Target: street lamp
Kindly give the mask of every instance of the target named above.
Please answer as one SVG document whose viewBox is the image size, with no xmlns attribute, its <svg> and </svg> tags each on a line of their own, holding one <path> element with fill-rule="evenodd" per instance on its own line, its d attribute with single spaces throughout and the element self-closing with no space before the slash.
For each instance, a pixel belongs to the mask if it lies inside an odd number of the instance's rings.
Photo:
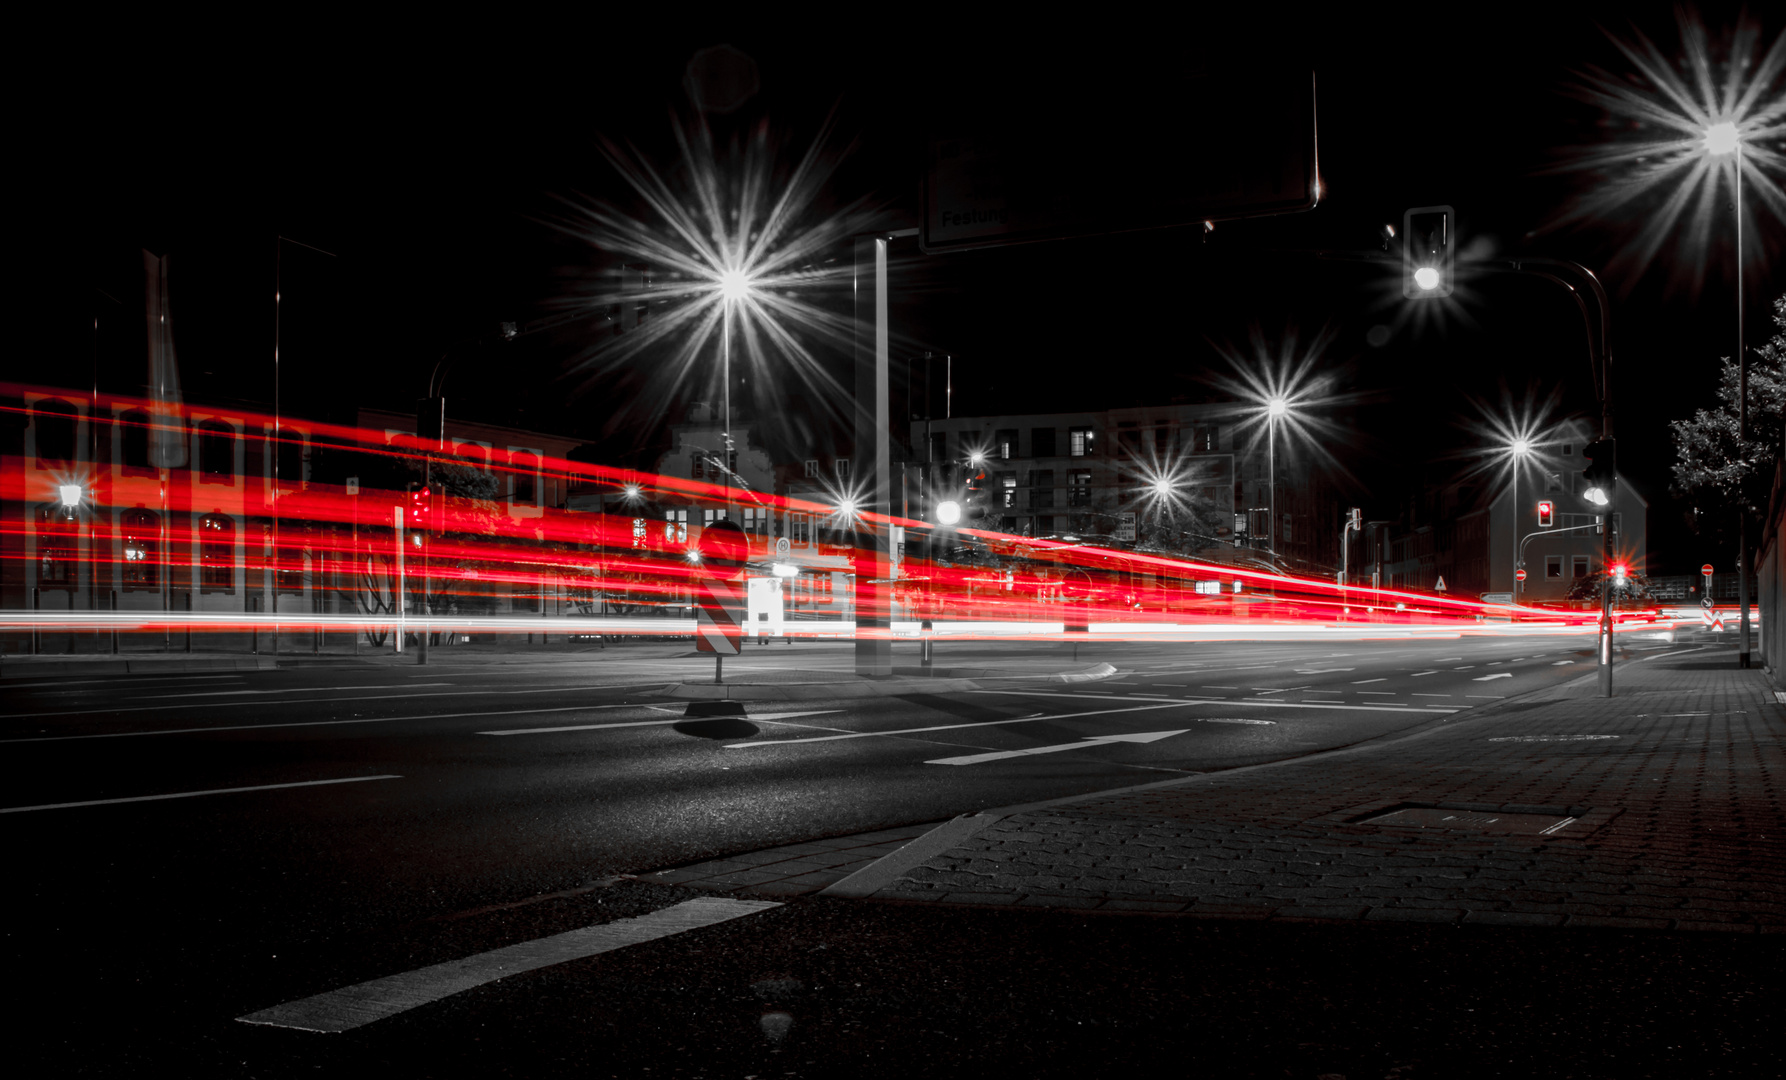
<svg viewBox="0 0 1786 1080">
<path fill-rule="evenodd" d="M 722 341 L 722 397 L 723 435 L 725 450 L 724 472 L 726 476 L 728 510 L 731 502 L 733 459 L 733 441 L 731 432 L 730 387 L 729 369 L 731 356 L 732 316 L 733 308 L 748 301 L 752 293 L 752 279 L 743 269 L 732 267 L 721 272 L 716 278 L 716 286 L 721 299 Z"/>
<path fill-rule="evenodd" d="M 1533 449 L 1531 442 L 1522 436 L 1510 442 L 1508 449 L 1512 456 L 1511 531 L 1515 554 L 1513 569 L 1513 580 L 1509 594 L 1514 604 L 1518 604 L 1520 588 L 1519 571 L 1520 555 L 1518 482 L 1522 461 Z"/>
<path fill-rule="evenodd" d="M 1267 534 L 1269 551 L 1275 561 L 1277 554 L 1275 546 L 1277 524 L 1275 456 L 1275 440 L 1278 421 L 1290 414 L 1289 400 L 1281 396 L 1275 396 L 1267 402 L 1266 410 L 1268 422 L 1269 517 Z"/>
<path fill-rule="evenodd" d="M 1737 314 L 1739 387 L 1737 448 L 1740 455 L 1746 440 L 1748 364 L 1744 329 L 1743 202 L 1743 140 L 1736 124 L 1731 121 L 1722 121 L 1705 128 L 1702 144 L 1707 155 L 1713 158 L 1735 153 L 1735 165 L 1733 178 L 1736 237 L 1736 306 Z M 1739 649 L 1739 667 L 1750 667 L 1749 595 L 1747 536 L 1747 509 L 1743 499 L 1738 497 L 1738 566 L 1741 633 Z"/>
</svg>

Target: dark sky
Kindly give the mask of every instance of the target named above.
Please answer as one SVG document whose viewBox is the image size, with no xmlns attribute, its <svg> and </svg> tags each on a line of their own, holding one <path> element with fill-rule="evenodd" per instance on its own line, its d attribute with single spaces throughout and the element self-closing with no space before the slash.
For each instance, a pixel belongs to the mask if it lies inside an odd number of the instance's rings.
<svg viewBox="0 0 1786 1080">
<path fill-rule="evenodd" d="M 629 140 L 655 161 L 672 158 L 670 110 L 687 108 L 682 75 L 695 49 L 728 42 L 758 62 L 760 92 L 714 127 L 724 137 L 765 120 L 792 154 L 835 108 L 838 145 L 854 144 L 825 194 L 836 205 L 867 197 L 895 216 L 915 210 L 923 131 L 932 116 L 1064 85 L 1090 85 L 1115 102 L 1147 72 L 1223 64 L 1304 65 L 1317 72 L 1323 205 L 1306 214 L 1220 225 L 1206 243 L 1196 230 L 1166 230 L 922 258 L 906 244 L 894 279 L 897 352 L 944 351 L 956 356 L 958 413 L 1102 407 L 1206 396 L 1217 343 L 1331 330 L 1326 366 L 1362 401 L 1336 417 L 1356 434 L 1335 445 L 1370 516 L 1387 515 L 1412 483 L 1453 473 L 1471 397 L 1559 393 L 1566 414 L 1595 412 L 1579 316 L 1559 292 L 1528 280 L 1478 280 L 1447 317 L 1409 320 L 1394 279 L 1357 264 L 1323 264 L 1281 251 L 1315 248 L 1370 249 L 1407 206 L 1447 203 L 1458 208 L 1461 243 L 1497 254 L 1550 254 L 1602 268 L 1632 227 L 1543 231 L 1584 180 L 1540 174 L 1559 149 L 1604 136 L 1597 113 L 1560 92 L 1574 69 L 1623 64 L 1602 31 L 1640 28 L 1672 53 L 1678 40 L 1670 5 L 1500 5 L 1309 14 L 1296 5 L 1230 24 L 1180 18 L 1016 31 L 1000 19 L 917 9 L 871 23 L 712 21 L 690 12 L 660 25 L 599 17 L 419 31 L 399 25 L 244 29 L 236 47 L 214 33 L 151 43 L 122 37 L 71 53 L 61 78 L 39 89 L 43 191 L 27 223 L 22 294 L 38 314 L 26 329 L 32 381 L 86 386 L 94 366 L 93 310 L 117 329 L 98 354 L 128 383 L 144 246 L 172 256 L 177 341 L 188 395 L 266 400 L 271 395 L 275 250 L 283 251 L 282 397 L 295 408 L 409 407 L 442 352 L 458 351 L 447 394 L 455 414 L 596 438 L 635 384 L 598 381 L 570 394 L 563 366 L 580 344 L 576 326 L 504 347 L 467 347 L 503 320 L 538 318 L 564 296 L 567 282 L 610 261 L 537 223 L 561 195 L 627 196 L 596 140 Z M 1621 471 L 1651 496 L 1652 550 L 1669 565 L 1696 566 L 1708 556 L 1675 525 L 1681 510 L 1667 497 L 1668 421 L 1711 399 L 1717 357 L 1734 351 L 1732 253 L 1713 245 L 1714 266 L 1699 294 L 1667 287 L 1667 256 L 1649 276 L 1612 280 Z M 1767 334 L 1766 302 L 1783 290 L 1776 260 L 1750 259 L 1750 341 Z M 1137 94 L 1129 104 L 1168 141 L 1195 123 L 1180 105 Z M 1102 155 L 1120 171 L 1123 153 L 1076 124 L 1062 128 L 1063 152 Z M 1734 22 L 1734 9 L 1704 9 L 1714 34 Z M 652 434 L 629 428 L 607 441 L 617 451 Z M 335 255 L 275 245 L 281 234 Z M 1749 243 L 1782 246 L 1778 226 Z"/>
</svg>

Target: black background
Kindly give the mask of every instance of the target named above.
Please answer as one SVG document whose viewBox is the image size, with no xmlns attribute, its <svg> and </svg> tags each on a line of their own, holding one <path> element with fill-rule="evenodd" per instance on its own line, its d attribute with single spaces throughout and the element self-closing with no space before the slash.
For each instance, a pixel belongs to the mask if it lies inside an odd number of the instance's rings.
<svg viewBox="0 0 1786 1080">
<path fill-rule="evenodd" d="M 765 121 L 791 156 L 803 151 L 833 109 L 845 158 L 826 191 L 827 206 L 867 197 L 894 219 L 914 211 L 925 118 L 989 91 L 1073 79 L 1112 87 L 1153 66 L 1243 62 L 1306 63 L 1318 72 L 1322 205 L 1309 214 L 1220 225 L 1206 242 L 1196 230 L 1167 230 L 929 257 L 902 245 L 894 276 L 896 353 L 954 355 L 957 414 L 1107 407 L 1209 397 L 1220 344 L 1332 331 L 1323 365 L 1350 396 L 1332 415 L 1353 434 L 1331 446 L 1351 474 L 1341 480 L 1369 517 L 1389 516 L 1415 485 L 1456 474 L 1483 437 L 1465 427 L 1471 399 L 1560 395 L 1560 415 L 1596 415 L 1579 314 L 1554 288 L 1519 278 L 1470 281 L 1445 317 L 1409 312 L 1395 276 L 1270 252 L 1317 247 L 1369 249 L 1409 205 L 1453 204 L 1466 251 L 1558 255 L 1601 268 L 1634 228 L 1629 219 L 1582 232 L 1545 229 L 1587 180 L 1543 173 L 1561 149 L 1605 137 L 1598 113 L 1563 92 L 1574 70 L 1628 68 L 1605 35 L 1638 29 L 1677 53 L 1673 8 L 1644 4 L 1307 12 L 1287 6 L 1229 22 L 1100 11 L 1048 26 L 1034 16 L 913 10 L 848 21 L 744 17 L 509 19 L 484 25 L 321 23 L 83 28 L 44 39 L 38 78 L 20 99 L 27 176 L 15 295 L 23 301 L 13 379 L 70 387 L 140 383 L 140 248 L 172 255 L 175 332 L 188 397 L 271 400 L 275 255 L 283 286 L 280 398 L 288 411 L 347 416 L 358 404 L 408 410 L 443 351 L 461 352 L 446 390 L 455 415 L 590 438 L 612 460 L 662 441 L 660 424 L 614 423 L 649 372 L 593 380 L 570 368 L 593 332 L 576 324 L 504 346 L 467 346 L 503 320 L 532 320 L 557 309 L 613 260 L 540 223 L 563 197 L 629 198 L 596 146 L 605 135 L 669 163 L 673 111 L 690 114 L 682 76 L 695 49 L 728 42 L 756 59 L 762 88 L 734 114 L 709 118 L 722 142 Z M 1651 571 L 1686 572 L 1721 553 L 1687 532 L 1668 490 L 1668 422 L 1712 401 L 1718 357 L 1734 353 L 1734 253 L 1716 237 L 1703 290 L 1672 287 L 1668 251 L 1642 277 L 1611 280 L 1621 471 L 1650 499 Z M 1750 238 L 1748 340 L 1765 340 L 1782 232 L 1775 221 Z M 769 378 L 755 404 L 773 442 L 806 442 Z M 1735 21 L 1735 9 L 1700 9 L 1715 38 Z M 1394 331 L 1380 348 L 1366 339 L 1376 325 Z M 709 397 L 711 386 L 686 386 L 683 401 Z M 1161 138 L 1172 138 L 1174 117 L 1161 109 Z M 831 299 L 847 310 L 847 278 Z M 282 235 L 335 254 L 275 242 Z"/>
</svg>

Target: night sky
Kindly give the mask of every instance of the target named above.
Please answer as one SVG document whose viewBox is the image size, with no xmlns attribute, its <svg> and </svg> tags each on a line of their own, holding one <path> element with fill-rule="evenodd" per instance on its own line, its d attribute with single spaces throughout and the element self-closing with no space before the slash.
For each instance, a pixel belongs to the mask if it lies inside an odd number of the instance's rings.
<svg viewBox="0 0 1786 1080">
<path fill-rule="evenodd" d="M 1474 282 L 1449 318 L 1408 319 L 1395 275 L 1283 253 L 1310 248 L 1371 249 L 1407 206 L 1452 204 L 1466 250 L 1563 256 L 1600 269 L 1632 234 L 1630 219 L 1586 229 L 1546 229 L 1589 180 L 1543 172 L 1564 148 L 1607 137 L 1598 112 L 1563 93 L 1573 70 L 1628 67 L 1604 35 L 1639 28 L 1670 53 L 1679 51 L 1673 8 L 1662 4 L 1552 5 L 1359 15 L 1285 8 L 1247 25 L 1173 19 L 1015 31 L 998 18 L 915 9 L 856 24 L 685 17 L 659 25 L 594 16 L 420 33 L 403 26 L 258 29 L 235 48 L 211 34 L 77 49 L 33 109 L 44 153 L 18 275 L 30 308 L 20 379 L 73 387 L 140 382 L 140 248 L 171 255 L 177 346 L 190 399 L 271 399 L 275 252 L 283 285 L 281 397 L 291 410 L 343 415 L 360 405 L 408 409 L 443 352 L 456 355 L 446 394 L 454 415 L 589 438 L 613 461 L 663 440 L 661 425 L 620 422 L 650 370 L 594 380 L 565 370 L 594 331 L 576 324 L 504 346 L 487 342 L 498 321 L 539 319 L 613 261 L 541 223 L 569 196 L 627 202 L 628 191 L 597 150 L 603 136 L 669 164 L 672 110 L 690 112 L 682 76 L 695 49 L 728 42 L 757 61 L 761 89 L 732 114 L 710 118 L 722 141 L 765 121 L 790 156 L 802 151 L 835 109 L 835 147 L 852 146 L 824 194 L 833 206 L 868 198 L 891 224 L 915 212 L 923 133 L 930 119 L 1027 86 L 1092 85 L 1116 101 L 1149 70 L 1218 64 L 1306 65 L 1317 72 L 1323 205 L 1308 214 L 1180 229 L 925 257 L 905 241 L 894 277 L 896 353 L 947 352 L 956 358 L 957 413 L 1063 410 L 1207 398 L 1220 344 L 1331 331 L 1326 361 L 1351 402 L 1333 415 L 1356 435 L 1332 447 L 1351 472 L 1341 483 L 1369 517 L 1388 516 L 1414 485 L 1456 474 L 1471 443 L 1469 399 L 1560 395 L 1562 416 L 1596 414 L 1579 315 L 1554 288 L 1512 277 Z M 1611 278 L 1621 472 L 1650 497 L 1652 568 L 1681 573 L 1718 554 L 1686 532 L 1668 489 L 1668 422 L 1711 400 L 1718 358 L 1735 350 L 1734 261 L 1727 237 L 1714 235 L 1703 289 L 1679 287 L 1670 250 L 1644 274 Z M 1779 222 L 1750 239 L 1748 340 L 1765 340 L 1769 302 L 1782 291 Z M 1178 105 L 1137 93 L 1130 104 L 1169 141 L 1190 122 Z M 1060 134 L 1069 152 L 1103 155 L 1119 171 L 1123 154 L 1076 125 Z M 1703 7 L 1715 41 L 1736 10 Z M 802 458 L 804 435 L 787 426 L 774 436 Z M 1779 13 L 1761 13 L 1764 43 L 1782 32 Z M 827 299 L 847 311 L 847 289 Z"/>
</svg>

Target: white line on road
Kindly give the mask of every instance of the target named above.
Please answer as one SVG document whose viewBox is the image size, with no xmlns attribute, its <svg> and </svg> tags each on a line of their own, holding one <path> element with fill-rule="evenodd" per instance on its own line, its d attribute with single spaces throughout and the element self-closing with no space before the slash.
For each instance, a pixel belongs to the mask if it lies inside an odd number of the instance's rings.
<svg viewBox="0 0 1786 1080">
<path fill-rule="evenodd" d="M 1387 681 L 1386 678 L 1378 677 L 1380 678 L 1374 678 L 1354 681 L 1351 685 L 1362 685 Z"/>
<path fill-rule="evenodd" d="M 389 686 L 392 693 L 321 699 L 309 699 L 290 703 L 309 706 L 359 701 L 400 700 L 440 697 L 514 696 L 545 693 L 558 693 L 588 690 L 615 690 L 618 686 L 601 684 L 590 686 L 558 687 L 518 690 L 473 690 L 464 688 L 425 694 L 410 694 L 406 686 Z M 234 708 L 244 704 L 239 702 L 199 702 L 201 703 L 116 707 L 99 707 L 91 709 L 67 709 L 48 712 L 13 714 L 8 719 L 71 717 L 130 712 L 184 710 L 211 708 Z M 633 685 L 662 686 L 662 682 L 653 682 Z M 276 701 L 263 704 L 267 706 L 285 703 Z"/>
<path fill-rule="evenodd" d="M 1496 679 L 1511 678 L 1513 677 L 1511 673 L 1494 673 L 1481 677 L 1476 677 L 1471 681 L 1491 681 Z"/>
<path fill-rule="evenodd" d="M 1038 721 L 1066 719 L 1152 710 L 1177 706 L 1184 703 L 1175 701 L 1158 704 L 1052 715 L 1043 714 L 988 721 L 941 725 L 884 731 L 854 732 L 825 736 L 762 740 L 751 742 L 725 745 L 729 749 L 745 749 L 771 745 L 836 741 L 851 739 L 904 735 Z M 1105 696 L 1104 700 L 1131 700 L 1124 697 Z M 1005 693 L 1002 691 L 982 691 L 989 693 Z"/>
<path fill-rule="evenodd" d="M 178 799 L 212 795 L 351 783 L 367 781 L 402 778 L 395 774 L 386 774 L 335 779 L 216 789 L 143 796 L 0 808 L 0 813 L 11 813 Z"/>
<path fill-rule="evenodd" d="M 1273 699 L 1183 698 L 1174 703 L 1188 705 L 1242 705 L 1258 707 L 1342 711 L 1376 711 L 1452 713 L 1465 710 L 1452 707 L 1411 707 L 1405 706 L 1389 707 L 1388 703 L 1376 704 L 1344 704 L 1321 702 L 1291 702 Z M 1086 693 L 1012 690 L 975 690 L 966 693 L 1018 695 L 1101 700 L 1132 700 L 1124 697 Z M 1088 713 L 1067 715 L 1096 715 Z"/>
<path fill-rule="evenodd" d="M 1436 669 L 1430 670 L 1416 673 L 1412 673 L 1411 677 L 1421 677 L 1432 674 L 1437 673 Z"/>
<path fill-rule="evenodd" d="M 503 978 L 712 925 L 780 906 L 779 902 L 700 897 L 650 913 L 541 938 L 396 975 L 364 982 L 238 1017 L 241 1022 L 319 1032 L 343 1032 L 377 1021 Z"/>
<path fill-rule="evenodd" d="M 977 754 L 927 760 L 926 764 L 961 766 L 1013 758 L 1053 753 L 1121 742 L 1141 744 L 1153 742 L 1184 733 L 1190 729 L 1086 737 L 1078 742 L 1004 751 L 994 751 Z"/>
<path fill-rule="evenodd" d="M 1429 693 L 1414 693 L 1410 696 L 1441 697 L 1449 697 L 1454 695 L 1449 694 Z"/>
<path fill-rule="evenodd" d="M 53 736 L 41 736 L 0 739 L 0 744 L 87 740 L 180 734 L 195 734 L 320 726 L 392 723 L 410 720 L 424 720 L 521 715 L 648 707 L 634 704 L 608 704 L 530 709 L 496 710 L 438 714 L 431 713 L 388 717 L 356 718 L 183 728 Z"/>
<path fill-rule="evenodd" d="M 1576 662 L 1572 660 L 1561 660 L 1559 661 L 1552 662 L 1550 666 L 1561 666 L 1574 664 Z"/>
<path fill-rule="evenodd" d="M 198 691 L 170 694 L 148 695 L 139 696 L 136 700 L 153 700 L 177 698 L 258 695 L 284 695 L 294 693 L 322 692 L 371 689 L 376 690 L 399 690 L 406 691 L 415 687 L 450 686 L 455 684 L 447 682 L 430 682 L 402 685 L 381 684 L 325 687 L 293 687 L 269 689 L 240 689 L 220 691 Z"/>
<path fill-rule="evenodd" d="M 1440 662 L 1440 663 L 1461 661 L 1464 657 L 1445 658 L 1441 658 L 1428 662 Z"/>
<path fill-rule="evenodd" d="M 740 720 L 769 722 L 797 717 L 833 714 L 844 711 L 840 709 L 780 712 L 730 717 L 695 717 L 681 716 L 670 718 L 641 721 L 583 725 L 574 725 L 481 731 L 480 735 L 502 736 L 555 733 L 651 726 L 669 726 L 690 721 L 694 722 L 736 719 Z"/>
</svg>

